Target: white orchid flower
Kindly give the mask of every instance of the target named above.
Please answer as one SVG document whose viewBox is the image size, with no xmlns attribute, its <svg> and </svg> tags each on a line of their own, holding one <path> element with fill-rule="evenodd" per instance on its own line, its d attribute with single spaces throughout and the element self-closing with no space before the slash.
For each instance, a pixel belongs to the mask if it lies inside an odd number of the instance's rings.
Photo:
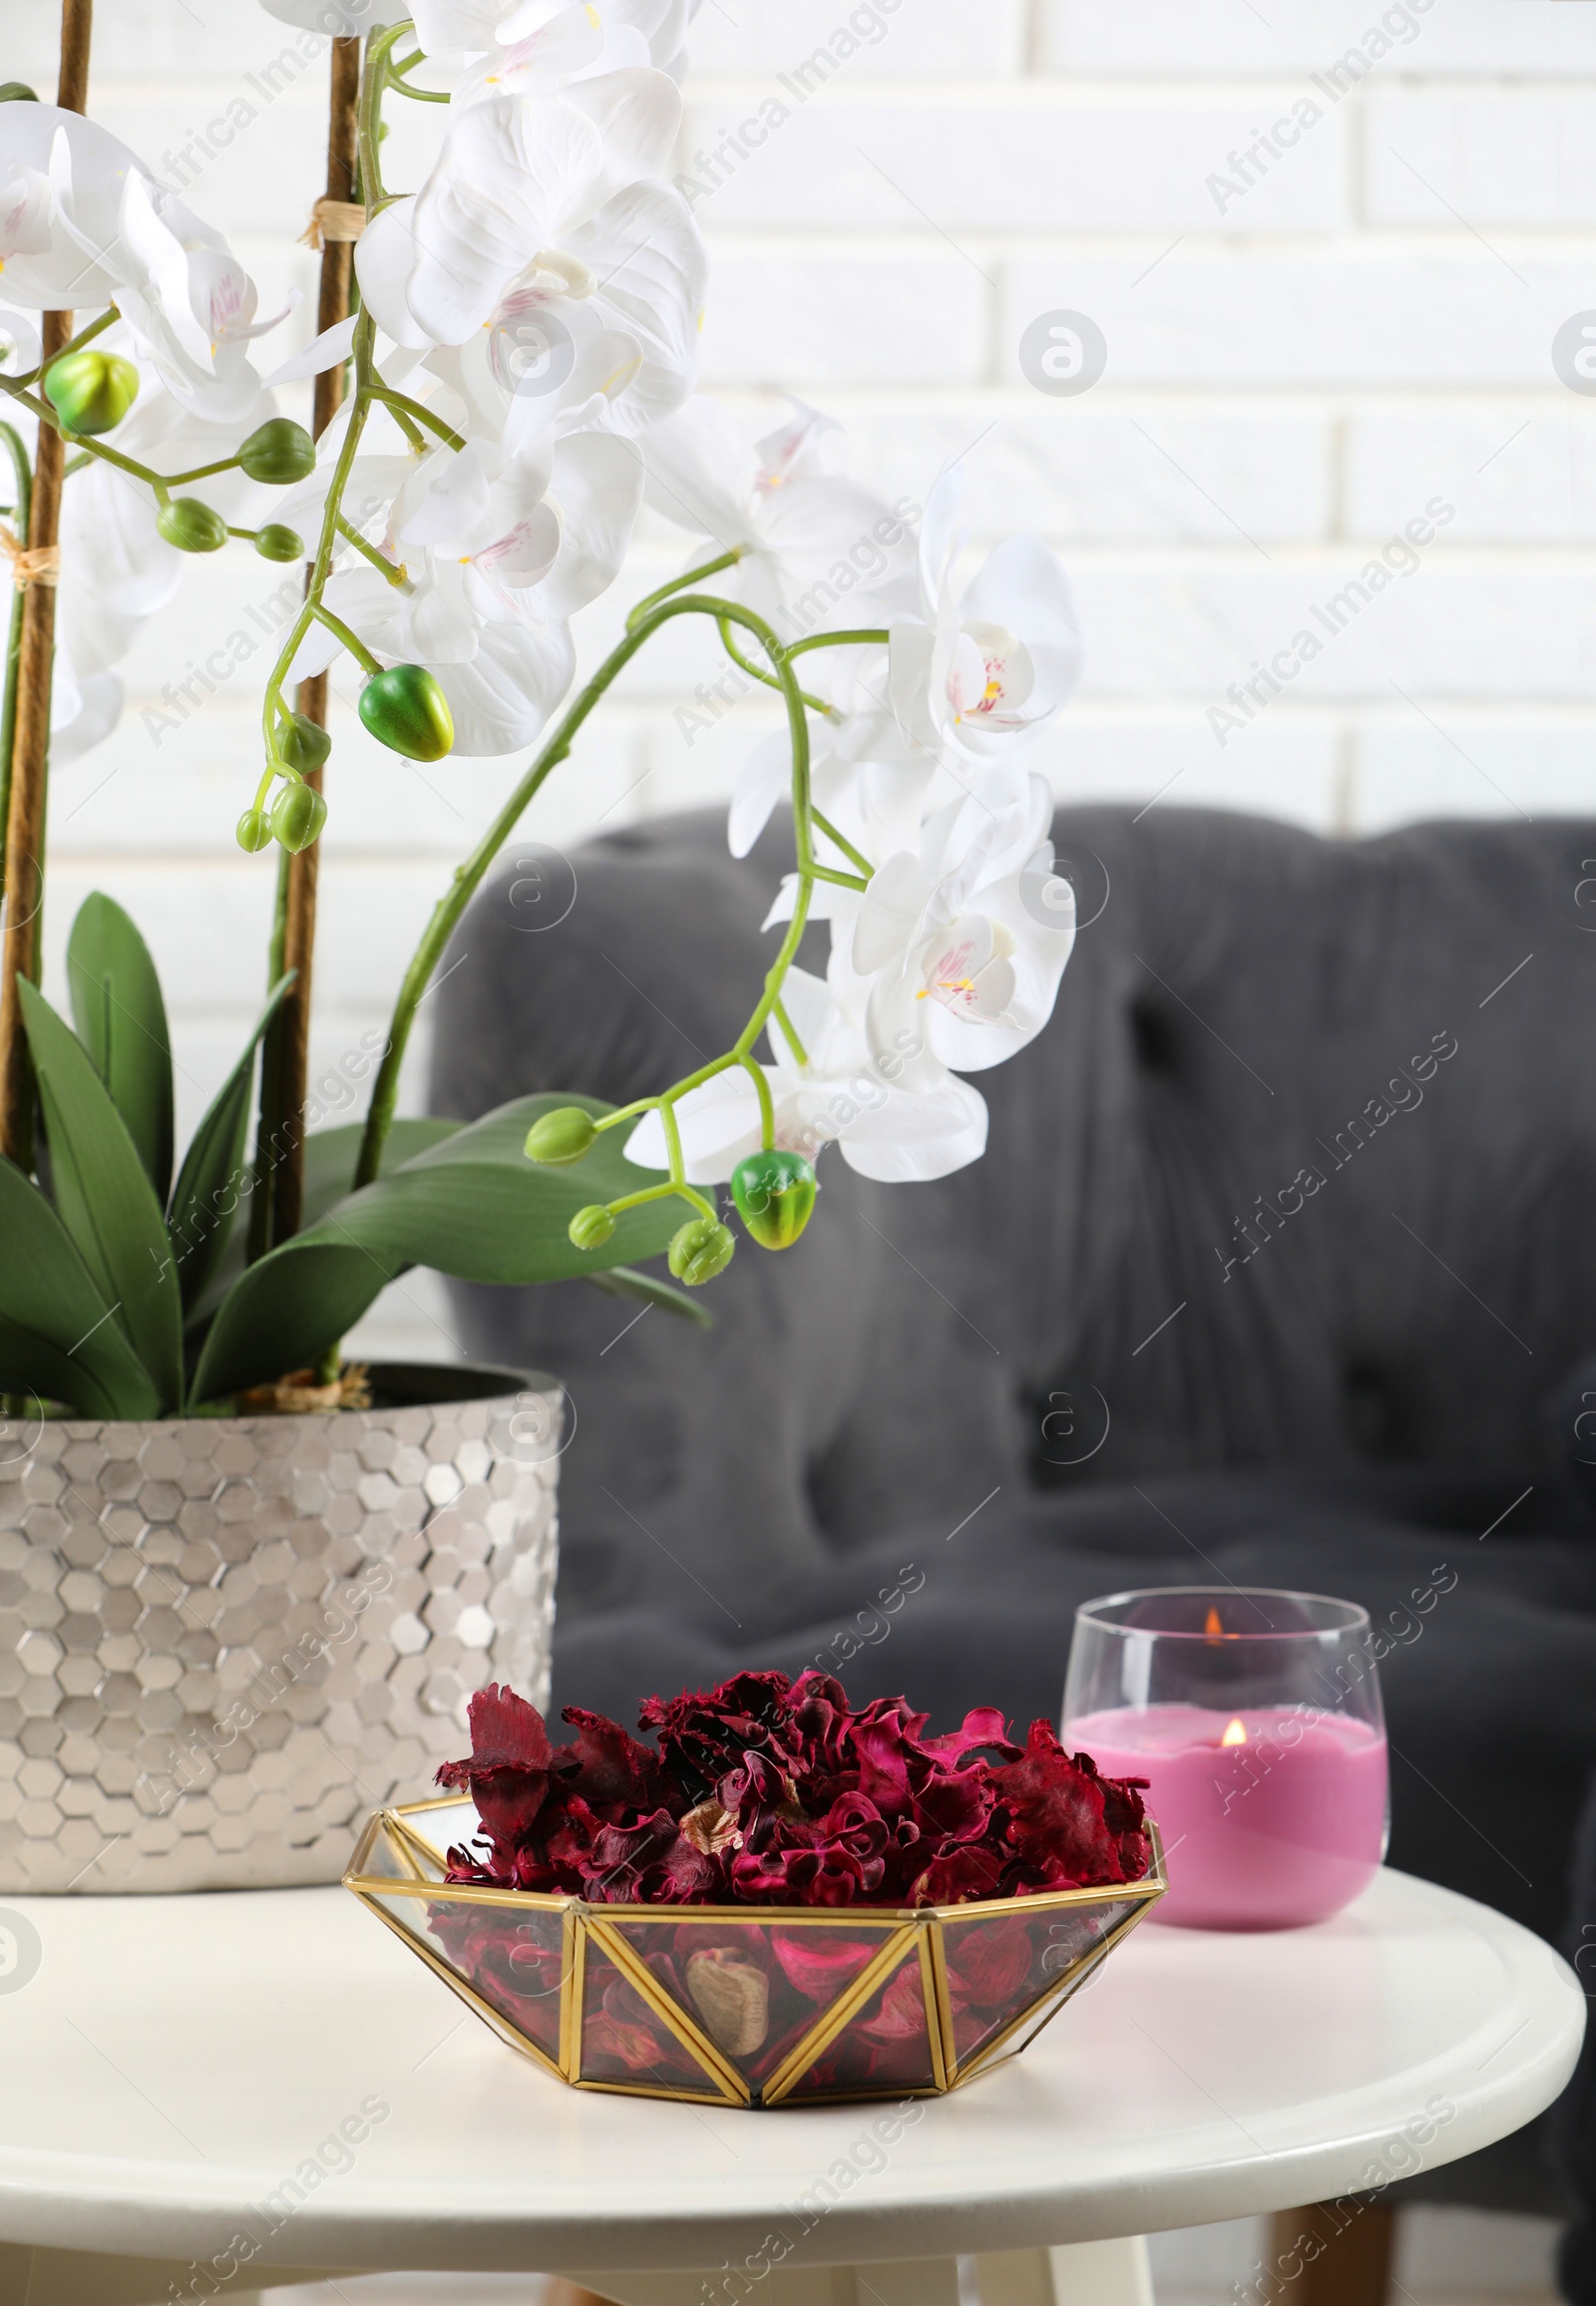
<svg viewBox="0 0 1596 2306">
<path fill-rule="evenodd" d="M 468 63 L 454 90 L 456 104 L 476 103 L 501 94 L 545 94 L 578 80 L 620 69 L 670 66 L 682 50 L 689 13 L 685 0 L 605 0 L 601 8 L 585 0 L 419 0 L 415 17 L 418 35 L 431 58 L 450 51 L 464 54 Z"/>
<path fill-rule="evenodd" d="M 222 238 L 175 196 L 134 176 L 126 184 L 121 213 L 120 260 L 127 269 L 113 296 L 134 337 L 176 399 L 198 415 L 226 420 L 253 403 L 262 387 L 247 356 L 247 343 L 281 323 L 296 298 L 268 321 L 256 321 L 257 287 Z"/>
<path fill-rule="evenodd" d="M 82 309 L 112 300 L 130 327 L 135 344 L 179 400 L 198 413 L 225 421 L 255 400 L 261 384 L 244 350 L 248 340 L 276 322 L 256 323 L 256 288 L 223 239 L 151 177 L 128 147 L 77 115 L 41 104 L 0 105 L 0 299 L 27 308 Z"/>
<path fill-rule="evenodd" d="M 456 724 L 455 753 L 494 757 L 533 741 L 570 684 L 576 661 L 567 618 L 609 585 L 623 558 L 642 492 L 636 451 L 608 434 L 584 434 L 545 444 L 542 455 L 506 461 L 480 442 L 457 454 L 442 449 L 403 470 L 388 511 L 382 547 L 400 581 L 358 563 L 333 577 L 325 601 L 383 661 L 424 663 L 443 685 Z M 293 679 L 323 668 L 337 652 L 337 639 L 323 627 L 309 634 L 294 658 Z M 357 464 L 353 485 L 367 505 L 380 472 L 391 477 L 406 461 L 372 459 L 364 480 Z"/>
<path fill-rule="evenodd" d="M 952 569 L 959 545 L 954 529 L 961 484 L 958 465 L 945 469 L 931 491 L 922 525 L 920 555 L 921 603 L 918 614 L 893 620 L 890 656 L 890 696 L 905 733 L 939 756 L 948 751 L 972 759 L 992 759 L 1034 735 L 1068 699 L 1080 675 L 1080 640 L 1067 581 L 1053 554 L 1034 537 L 1008 538 L 994 551 L 961 596 L 953 595 Z"/>
<path fill-rule="evenodd" d="M 922 803 L 935 770 L 922 748 L 908 744 L 890 712 L 877 710 L 852 713 L 818 730 L 810 765 L 811 794 L 820 814 L 872 863 L 913 845 L 918 838 Z M 791 742 L 785 728 L 762 741 L 746 762 L 735 785 L 728 817 L 728 845 L 733 856 L 745 856 L 753 848 L 776 806 L 791 793 Z M 822 830 L 819 834 L 823 861 L 854 869 L 845 851 L 833 851 Z"/>
<path fill-rule="evenodd" d="M 149 186 L 154 181 L 132 150 L 90 120 L 48 104 L 17 102 L 0 106 L 0 300 L 27 309 L 84 309 L 106 303 L 125 274 L 118 256 L 121 208 L 126 184 L 135 178 Z"/>
<path fill-rule="evenodd" d="M 891 609 L 914 600 L 912 508 L 893 506 L 829 466 L 826 446 L 837 424 L 790 395 L 791 418 L 751 447 L 726 411 L 710 397 L 698 395 L 654 429 L 644 443 L 648 503 L 668 519 L 706 539 L 718 551 L 737 549 L 742 559 L 720 581 L 731 594 L 772 622 L 785 639 L 849 625 L 884 624 Z M 812 656 L 803 665 L 806 686 L 820 661 Z"/>
<path fill-rule="evenodd" d="M 541 432 L 603 422 L 612 430 L 635 435 L 682 402 L 693 380 L 706 275 L 704 246 L 685 199 L 660 182 L 680 115 L 680 96 L 668 78 L 648 70 L 625 70 L 588 80 L 558 96 L 496 98 L 455 114 L 436 165 L 419 193 L 391 204 L 366 229 L 355 256 L 364 295 L 379 324 L 397 343 L 433 353 L 428 365 L 460 394 L 477 429 L 515 455 Z"/>
<path fill-rule="evenodd" d="M 546 431 L 586 429 L 597 423 L 633 438 L 680 406 L 696 371 L 698 330 L 707 270 L 704 246 L 685 200 L 664 186 L 643 181 L 610 197 L 590 221 L 568 233 L 565 248 L 541 248 L 504 288 L 483 325 L 458 344 L 432 349 L 424 364 L 459 396 L 471 428 L 516 454 Z"/>
<path fill-rule="evenodd" d="M 1051 797 L 1044 781 L 1015 767 L 998 771 L 979 794 L 965 795 L 936 813 L 924 826 L 917 849 L 898 852 L 875 873 L 864 895 L 833 891 L 833 956 L 827 978 L 843 1011 L 860 1018 L 872 1052 L 891 1051 L 909 1030 L 923 1042 L 927 1064 L 967 1073 L 1001 1063 L 1029 1043 L 1047 1022 L 1074 940 L 1075 910 L 1071 885 L 1054 874 L 1050 841 Z M 912 1085 L 921 1077 L 918 1064 L 906 1075 Z"/>
<path fill-rule="evenodd" d="M 783 988 L 783 1005 L 805 1054 L 801 1062 L 776 1025 L 766 1031 L 775 1059 L 762 1066 L 773 1099 L 777 1145 L 815 1158 L 835 1142 L 845 1162 L 859 1174 L 883 1182 L 922 1182 L 945 1176 L 979 1158 L 985 1149 L 988 1121 L 986 1102 L 972 1086 L 927 1062 L 919 1033 L 911 1026 L 896 1050 L 872 1051 L 857 1026 L 845 1017 L 824 982 L 795 967 L 789 970 Z M 687 1181 L 702 1185 L 726 1181 L 738 1161 L 762 1146 L 758 1090 L 741 1066 L 723 1071 L 682 1098 L 675 1106 Z M 657 1113 L 648 1113 L 627 1138 L 626 1157 L 651 1170 L 666 1167 L 665 1139 Z"/>
</svg>

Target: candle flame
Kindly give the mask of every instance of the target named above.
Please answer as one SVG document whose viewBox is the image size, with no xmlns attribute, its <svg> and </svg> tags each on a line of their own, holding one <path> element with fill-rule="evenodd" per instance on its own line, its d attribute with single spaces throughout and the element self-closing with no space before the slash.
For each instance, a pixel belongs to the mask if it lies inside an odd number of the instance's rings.
<svg viewBox="0 0 1596 2306">
<path fill-rule="evenodd" d="M 1211 1638 L 1223 1635 L 1223 1626 L 1217 1607 L 1211 1604 L 1207 1611 L 1204 1630 L 1206 1636 Z"/>
<path fill-rule="evenodd" d="M 1243 1745 L 1247 1742 L 1247 1732 L 1244 1723 L 1238 1718 L 1233 1718 L 1224 1731 L 1220 1742 L 1222 1747 L 1233 1747 Z"/>
</svg>

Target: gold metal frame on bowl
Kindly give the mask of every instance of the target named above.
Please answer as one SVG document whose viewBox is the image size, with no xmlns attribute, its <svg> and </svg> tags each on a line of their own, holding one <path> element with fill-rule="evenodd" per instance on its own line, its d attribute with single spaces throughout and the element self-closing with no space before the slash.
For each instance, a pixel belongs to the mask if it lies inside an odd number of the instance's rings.
<svg viewBox="0 0 1596 2306">
<path fill-rule="evenodd" d="M 918 1963 L 926 2019 L 929 2080 L 803 2092 L 801 2104 L 944 2094 L 1024 2048 L 1147 1913 L 1167 1888 L 1161 1840 L 1149 1819 L 1150 1870 L 1135 1882 L 929 1908 L 593 1904 L 581 1898 L 447 1882 L 447 1849 L 467 1841 L 479 1824 L 471 1801 L 453 1795 L 378 1811 L 368 1820 L 343 1882 L 494 2031 L 545 2071 L 580 2089 L 762 2109 L 788 2103 L 812 2067 L 903 1966 Z M 750 2081 L 698 2020 L 663 1988 L 623 1931 L 623 1924 L 673 1924 L 772 1929 L 882 1931 L 882 1943 L 767 2075 Z M 998 2027 L 960 2054 L 948 1961 L 948 1927 L 1019 1915 L 1032 1925 L 1060 1915 L 1101 1908 L 1123 1909 L 1083 1952 L 1067 1961 Z M 560 2003 L 557 2056 L 528 2038 L 427 1935 L 427 1909 L 442 1906 L 560 1916 Z M 590 1947 L 601 1953 L 705 2078 L 699 2090 L 583 2073 L 587 1971 Z"/>
</svg>

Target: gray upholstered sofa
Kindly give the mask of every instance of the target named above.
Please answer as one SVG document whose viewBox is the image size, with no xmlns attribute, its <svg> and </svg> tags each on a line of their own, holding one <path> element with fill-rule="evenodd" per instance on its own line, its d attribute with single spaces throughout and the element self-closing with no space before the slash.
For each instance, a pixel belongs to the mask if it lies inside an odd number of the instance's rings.
<svg viewBox="0 0 1596 2306">
<path fill-rule="evenodd" d="M 1364 1600 L 1383 1634 L 1394 1750 L 1394 1862 L 1486 1899 L 1555 1940 L 1569 1933 L 1573 1828 L 1596 1758 L 1596 823 L 1434 824 L 1338 844 L 1272 822 L 1162 807 L 1064 810 L 1055 835 L 1084 923 L 1050 1026 L 1023 1056 L 982 1080 L 994 1122 L 986 1160 L 934 1186 L 868 1186 L 828 1153 L 817 1214 L 799 1250 L 774 1258 L 747 1243 L 710 1293 L 711 1335 L 570 1284 L 538 1293 L 459 1290 L 464 1338 L 483 1356 L 559 1371 L 579 1420 L 564 1462 L 557 1694 L 628 1717 L 643 1692 L 718 1677 L 735 1663 L 830 1664 L 856 1698 L 904 1690 L 950 1719 L 976 1701 L 1054 1716 L 1075 1603 L 1119 1585 L 1227 1580 L 1332 1590 Z M 624 1101 L 728 1043 L 755 996 L 782 838 L 734 864 L 718 813 L 669 818 L 579 851 L 576 904 L 558 930 L 530 936 L 503 883 L 472 910 L 440 995 L 434 1104 L 462 1116 L 534 1089 L 577 1088 Z M 1470 2200 L 1547 2207 L 1558 2198 L 1532 2133 L 1431 2182 Z"/>
</svg>

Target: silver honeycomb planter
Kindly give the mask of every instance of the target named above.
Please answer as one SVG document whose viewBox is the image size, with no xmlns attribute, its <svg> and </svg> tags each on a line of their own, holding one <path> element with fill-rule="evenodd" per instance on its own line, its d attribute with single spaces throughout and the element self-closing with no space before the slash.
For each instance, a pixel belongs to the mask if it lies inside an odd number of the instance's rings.
<svg viewBox="0 0 1596 2306">
<path fill-rule="evenodd" d="M 470 1693 L 496 1679 L 547 1705 L 557 1556 L 556 1490 L 564 1398 L 555 1380 L 503 1371 L 390 1366 L 370 1372 L 380 1407 L 332 1414 L 256 1415 L 146 1423 L 43 1419 L 0 1442 L 0 1892 L 169 1892 L 337 1882 L 369 1810 L 427 1794 L 438 1762 L 461 1751 Z"/>
</svg>

